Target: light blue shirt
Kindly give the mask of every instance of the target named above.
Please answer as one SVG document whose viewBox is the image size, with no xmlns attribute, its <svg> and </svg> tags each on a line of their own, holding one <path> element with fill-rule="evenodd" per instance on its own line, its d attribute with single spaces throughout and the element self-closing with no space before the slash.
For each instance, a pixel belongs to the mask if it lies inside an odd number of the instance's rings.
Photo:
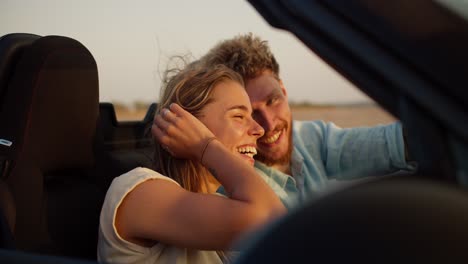
<svg viewBox="0 0 468 264">
<path fill-rule="evenodd" d="M 376 176 L 389 174 L 401 170 L 411 171 L 415 169 L 413 165 L 406 163 L 401 123 L 397 122 L 389 125 L 381 125 L 372 127 L 340 128 L 332 123 L 326 123 L 322 121 L 293 121 L 293 148 L 291 160 L 291 176 L 283 173 L 260 162 L 255 162 L 255 168 L 289 208 L 292 203 L 305 200 L 325 188 L 331 179 L 343 180 L 360 178 L 368 176 Z"/>
</svg>

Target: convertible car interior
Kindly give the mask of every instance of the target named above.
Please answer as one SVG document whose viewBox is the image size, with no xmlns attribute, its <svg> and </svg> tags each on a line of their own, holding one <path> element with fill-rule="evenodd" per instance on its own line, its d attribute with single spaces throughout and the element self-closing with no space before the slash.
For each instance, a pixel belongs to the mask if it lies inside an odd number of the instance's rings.
<svg viewBox="0 0 468 264">
<path fill-rule="evenodd" d="M 338 190 L 308 202 L 239 245 L 243 252 L 235 263 L 297 263 L 305 260 L 335 263 L 364 261 L 381 262 L 465 262 L 468 257 L 468 195 L 466 189 L 468 182 L 468 114 L 466 85 L 468 81 L 468 24 L 466 19 L 439 1 L 412 0 L 378 1 L 314 1 L 250 0 L 251 5 L 273 26 L 291 32 L 314 52 L 402 122 L 404 127 L 411 159 L 419 163 L 416 174 L 379 178 Z M 99 101 L 98 68 L 92 54 L 78 40 L 63 36 L 43 36 L 26 33 L 12 33 L 0 37 L 0 199 L 0 263 L 92 263 L 96 261 L 97 232 L 100 209 L 107 189 L 113 178 L 138 166 L 151 167 L 153 141 L 148 132 L 157 103 L 150 106 L 143 120 L 118 122 L 113 104 Z"/>
</svg>

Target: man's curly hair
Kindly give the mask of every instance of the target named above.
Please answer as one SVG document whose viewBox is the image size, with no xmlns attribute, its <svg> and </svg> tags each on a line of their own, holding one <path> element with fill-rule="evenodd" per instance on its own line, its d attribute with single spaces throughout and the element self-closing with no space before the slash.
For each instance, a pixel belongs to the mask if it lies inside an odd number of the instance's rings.
<svg viewBox="0 0 468 264">
<path fill-rule="evenodd" d="M 251 32 L 244 35 L 239 35 L 231 39 L 221 41 L 199 60 L 209 66 L 213 66 L 218 64 L 222 64 L 230 68 L 242 76 L 245 82 L 258 76 L 265 70 L 270 70 L 278 80 L 279 78 L 279 66 L 266 41 L 262 40 L 257 36 L 254 36 Z"/>
</svg>

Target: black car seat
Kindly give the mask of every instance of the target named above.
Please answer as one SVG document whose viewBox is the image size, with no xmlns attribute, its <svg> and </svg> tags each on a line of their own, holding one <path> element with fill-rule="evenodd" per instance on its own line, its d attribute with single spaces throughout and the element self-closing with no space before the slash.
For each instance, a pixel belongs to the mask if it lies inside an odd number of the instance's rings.
<svg viewBox="0 0 468 264">
<path fill-rule="evenodd" d="M 16 62 L 12 62 L 7 65 L 14 65 L 10 71 L 2 71 L 2 78 L 6 83 L 0 110 L 0 139 L 9 144 L 0 144 L 0 155 L 9 167 L 2 176 L 2 180 L 11 194 L 16 212 L 13 231 L 16 247 L 24 251 L 91 258 L 95 258 L 99 214 L 104 193 L 98 186 L 90 170 L 95 166 L 95 141 L 99 110 L 98 75 L 96 63 L 90 52 L 79 42 L 70 38 L 58 36 L 46 36 L 35 39 L 32 35 L 32 43 L 25 47 L 21 55 L 13 58 Z"/>
<path fill-rule="evenodd" d="M 3 101 L 4 93 L 11 77 L 12 72 L 16 66 L 16 63 L 21 56 L 25 48 L 28 47 L 36 40 L 41 37 L 38 35 L 26 33 L 12 33 L 0 37 L 0 106 L 3 105 Z"/>
<path fill-rule="evenodd" d="M 24 33 L 12 33 L 0 37 L 0 110 L 3 107 L 4 95 L 7 89 L 8 84 L 10 80 L 12 71 L 14 71 L 17 62 L 22 55 L 24 50 L 40 37 L 39 35 Z M 12 235 L 16 215 L 16 211 L 11 193 L 8 187 L 4 181 L 3 175 L 7 173 L 8 165 L 6 157 L 0 157 L 0 248 L 14 248 L 14 244 Z M 2 138 L 0 144 L 4 145 L 8 145 L 9 141 Z"/>
</svg>

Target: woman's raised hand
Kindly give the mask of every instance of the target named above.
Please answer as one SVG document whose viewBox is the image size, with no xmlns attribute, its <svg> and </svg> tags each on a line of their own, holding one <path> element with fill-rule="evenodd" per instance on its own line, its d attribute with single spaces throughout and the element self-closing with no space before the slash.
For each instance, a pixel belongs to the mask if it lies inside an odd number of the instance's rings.
<svg viewBox="0 0 468 264">
<path fill-rule="evenodd" d="M 176 158 L 186 158 L 201 162 L 204 147 L 214 137 L 213 133 L 200 121 L 194 116 L 175 103 L 172 103 L 168 108 L 164 108 L 155 116 L 153 125 L 152 126 L 152 133 L 163 147 Z"/>
</svg>

